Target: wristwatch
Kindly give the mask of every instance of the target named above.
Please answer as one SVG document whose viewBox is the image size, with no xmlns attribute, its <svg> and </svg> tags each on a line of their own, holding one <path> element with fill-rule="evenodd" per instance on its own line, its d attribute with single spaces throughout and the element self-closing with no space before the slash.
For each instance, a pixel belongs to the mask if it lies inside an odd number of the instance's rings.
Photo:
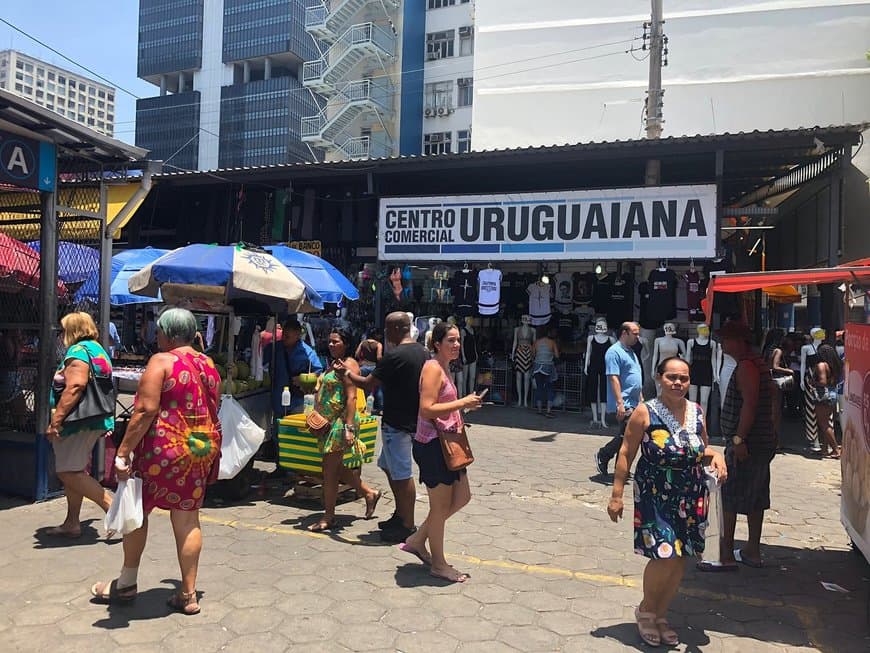
<svg viewBox="0 0 870 653">
<path fill-rule="evenodd" d="M 744 443 L 744 439 L 741 437 L 736 435 L 732 437 L 732 444 L 735 446 L 739 446 Z"/>
</svg>

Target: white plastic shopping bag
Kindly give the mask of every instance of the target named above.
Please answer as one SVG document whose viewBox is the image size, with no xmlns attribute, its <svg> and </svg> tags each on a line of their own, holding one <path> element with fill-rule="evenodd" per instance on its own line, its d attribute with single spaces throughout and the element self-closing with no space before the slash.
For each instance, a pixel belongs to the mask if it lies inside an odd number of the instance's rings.
<svg viewBox="0 0 870 653">
<path fill-rule="evenodd" d="M 721 486 L 718 480 L 718 475 L 710 468 L 705 468 L 705 482 L 709 493 L 708 500 L 708 511 L 706 528 L 704 532 L 705 540 L 705 548 L 702 560 L 717 565 L 720 560 L 720 537 L 724 529 L 721 495 Z"/>
<path fill-rule="evenodd" d="M 126 480 L 120 480 L 111 505 L 106 515 L 104 523 L 106 531 L 113 531 L 120 534 L 127 534 L 141 527 L 143 523 L 142 484 L 142 478 L 132 477 Z"/>
<path fill-rule="evenodd" d="M 258 450 L 265 437 L 265 430 L 254 422 L 238 402 L 231 395 L 223 395 L 218 416 L 222 430 L 222 441 L 220 465 L 218 479 L 224 480 L 233 478 L 239 473 Z"/>
</svg>

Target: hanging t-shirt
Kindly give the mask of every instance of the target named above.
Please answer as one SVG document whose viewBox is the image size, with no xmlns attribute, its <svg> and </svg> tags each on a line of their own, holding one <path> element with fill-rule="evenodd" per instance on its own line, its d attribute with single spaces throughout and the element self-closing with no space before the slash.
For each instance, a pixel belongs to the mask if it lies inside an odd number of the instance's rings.
<svg viewBox="0 0 870 653">
<path fill-rule="evenodd" d="M 611 289 L 610 300 L 607 307 L 606 313 L 608 324 L 613 328 L 617 330 L 622 323 L 633 319 L 634 297 L 634 280 L 630 274 L 625 274 L 614 282 Z"/>
<path fill-rule="evenodd" d="M 688 271 L 685 276 L 687 287 L 686 291 L 688 315 L 689 320 L 695 322 L 704 321 L 704 316 L 701 305 L 703 295 L 701 287 L 701 274 L 697 271 Z"/>
<path fill-rule="evenodd" d="M 639 324 L 642 329 L 657 329 L 662 326 L 663 321 L 654 321 L 650 318 L 649 311 L 649 289 L 650 285 L 646 280 L 637 285 L 639 314 Z"/>
<path fill-rule="evenodd" d="M 575 329 L 577 322 L 576 316 L 570 313 L 560 313 L 557 320 L 559 338 L 562 343 L 573 343 L 575 339 L 574 336 Z"/>
<path fill-rule="evenodd" d="M 614 277 L 614 275 L 605 275 L 601 277 L 595 276 L 592 304 L 597 314 L 606 314 L 611 295 Z"/>
<path fill-rule="evenodd" d="M 588 304 L 592 302 L 596 276 L 592 273 L 578 273 L 573 274 L 573 283 L 574 303 L 575 307 Z"/>
<path fill-rule="evenodd" d="M 469 365 L 477 362 L 478 358 L 478 348 L 476 332 L 470 331 L 467 327 L 463 327 L 461 334 L 461 361 L 463 365 Z"/>
<path fill-rule="evenodd" d="M 555 275 L 555 307 L 558 312 L 564 314 L 569 313 L 573 307 L 573 274 L 565 272 L 560 272 Z"/>
<path fill-rule="evenodd" d="M 550 296 L 551 288 L 549 284 L 538 283 L 531 283 L 527 289 L 529 300 L 529 313 L 532 326 L 540 326 L 547 325 L 551 319 Z"/>
<path fill-rule="evenodd" d="M 679 321 L 684 322 L 688 321 L 687 285 L 687 281 L 684 275 L 678 275 L 676 293 L 676 319 Z"/>
<path fill-rule="evenodd" d="M 498 313 L 499 309 L 501 294 L 501 286 L 502 274 L 500 270 L 488 268 L 481 270 L 478 274 L 478 310 L 480 315 L 494 315 Z"/>
<path fill-rule="evenodd" d="M 676 297 L 677 277 L 673 270 L 667 269 L 655 269 L 650 272 L 648 279 L 648 285 L 647 314 L 650 321 L 661 323 L 667 320 L 674 319 L 676 315 Z"/>
<path fill-rule="evenodd" d="M 586 335 L 586 331 L 588 326 L 592 321 L 594 319 L 595 313 L 594 309 L 588 305 L 583 305 L 574 310 L 578 320 L 578 328 L 581 334 L 581 338 Z"/>
<path fill-rule="evenodd" d="M 454 274 L 451 282 L 451 286 L 454 303 L 454 311 L 457 316 L 466 317 L 473 315 L 477 307 L 477 287 L 476 272 L 472 271 L 459 270 Z"/>
</svg>

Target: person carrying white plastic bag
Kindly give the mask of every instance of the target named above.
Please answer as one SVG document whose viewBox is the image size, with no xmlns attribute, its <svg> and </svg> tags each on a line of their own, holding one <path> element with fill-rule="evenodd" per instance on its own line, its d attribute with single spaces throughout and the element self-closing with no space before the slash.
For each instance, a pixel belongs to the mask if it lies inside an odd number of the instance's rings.
<svg viewBox="0 0 870 653">
<path fill-rule="evenodd" d="M 223 395 L 218 416 L 222 427 L 222 439 L 219 480 L 232 479 L 241 471 L 257 451 L 264 440 L 265 430 L 255 423 L 237 401 L 230 395 Z"/>
<path fill-rule="evenodd" d="M 141 527 L 143 523 L 142 486 L 142 479 L 137 477 L 130 477 L 129 479 L 119 481 L 118 486 L 111 505 L 105 517 L 104 525 L 107 531 L 113 531 L 123 535 L 131 532 Z"/>
</svg>

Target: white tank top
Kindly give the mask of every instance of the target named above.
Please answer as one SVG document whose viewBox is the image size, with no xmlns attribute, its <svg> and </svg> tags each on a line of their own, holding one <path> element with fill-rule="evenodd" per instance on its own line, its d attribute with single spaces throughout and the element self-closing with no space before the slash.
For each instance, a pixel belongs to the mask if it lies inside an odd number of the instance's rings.
<svg viewBox="0 0 870 653">
<path fill-rule="evenodd" d="M 487 268 L 479 271 L 478 276 L 478 311 L 480 315 L 494 315 L 498 313 L 499 309 L 502 274 L 500 270 Z"/>
</svg>

